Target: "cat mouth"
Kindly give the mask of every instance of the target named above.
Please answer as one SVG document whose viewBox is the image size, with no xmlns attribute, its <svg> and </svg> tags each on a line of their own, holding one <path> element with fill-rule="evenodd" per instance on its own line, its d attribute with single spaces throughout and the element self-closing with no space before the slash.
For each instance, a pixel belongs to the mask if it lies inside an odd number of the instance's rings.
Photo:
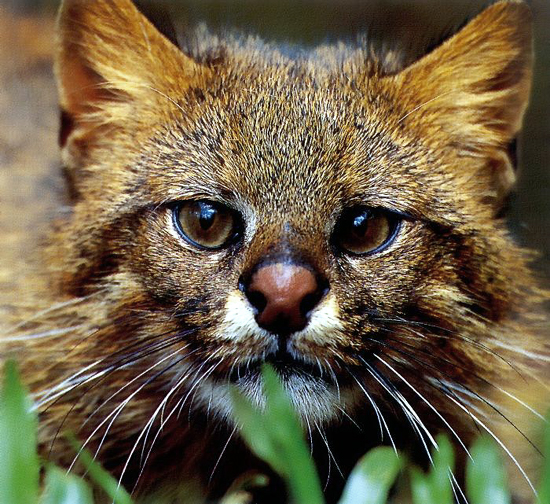
<svg viewBox="0 0 550 504">
<path fill-rule="evenodd" d="M 261 375 L 261 369 L 264 364 L 268 364 L 272 366 L 283 381 L 295 376 L 325 381 L 332 382 L 330 373 L 319 364 L 310 362 L 304 358 L 294 356 L 285 351 L 278 351 L 263 358 L 258 358 L 247 362 L 235 367 L 230 373 L 229 378 L 232 383 L 236 383 L 244 379 L 257 378 Z"/>
<path fill-rule="evenodd" d="M 324 424 L 333 420 L 349 398 L 349 390 L 336 383 L 336 380 L 341 381 L 331 371 L 319 364 L 308 361 L 306 356 L 295 355 L 285 352 L 277 352 L 245 363 L 232 371 L 229 380 L 261 410 L 265 405 L 265 390 L 262 384 L 262 367 L 265 363 L 269 364 L 275 369 L 296 412 L 304 424 Z M 231 411 L 231 405 L 224 404 L 227 411 Z"/>
</svg>

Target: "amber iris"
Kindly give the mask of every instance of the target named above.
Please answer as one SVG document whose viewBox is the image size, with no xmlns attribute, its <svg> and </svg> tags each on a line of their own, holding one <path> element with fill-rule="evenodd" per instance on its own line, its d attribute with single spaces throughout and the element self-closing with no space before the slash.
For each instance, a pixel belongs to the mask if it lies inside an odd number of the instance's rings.
<svg viewBox="0 0 550 504">
<path fill-rule="evenodd" d="M 234 211 L 219 203 L 208 201 L 187 201 L 179 203 L 175 208 L 173 213 L 175 225 L 180 234 L 190 243 L 200 248 L 209 249 L 216 249 L 221 248 L 227 245 L 236 237 L 237 231 L 237 219 Z"/>
<path fill-rule="evenodd" d="M 334 240 L 336 246 L 345 252 L 357 255 L 371 254 L 379 252 L 386 248 L 393 240 L 396 236 L 400 221 L 398 216 L 388 211 L 366 207 L 354 207 L 343 212 L 335 227 Z"/>
</svg>

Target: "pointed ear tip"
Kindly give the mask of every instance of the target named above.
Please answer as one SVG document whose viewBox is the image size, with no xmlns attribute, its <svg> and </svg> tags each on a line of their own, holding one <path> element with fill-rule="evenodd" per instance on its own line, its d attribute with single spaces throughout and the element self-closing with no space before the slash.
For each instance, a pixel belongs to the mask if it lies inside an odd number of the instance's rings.
<svg viewBox="0 0 550 504">
<path fill-rule="evenodd" d="M 512 21 L 512 20 L 519 23 L 531 23 L 532 19 L 532 11 L 528 4 L 523 0 L 499 0 L 499 1 L 489 6 L 484 12 L 494 12 L 498 15 L 504 15 Z"/>
<path fill-rule="evenodd" d="M 492 33 L 499 33 L 511 43 L 511 47 L 515 47 L 528 59 L 532 49 L 533 29 L 532 12 L 528 4 L 523 0 L 500 0 L 488 7 L 472 20 L 472 24 L 477 21 L 477 26 L 483 30 L 490 29 Z"/>
<path fill-rule="evenodd" d="M 60 5 L 58 9 L 57 16 L 56 31 L 58 39 L 58 44 L 66 35 L 66 34 L 82 15 L 82 7 L 84 7 L 86 2 L 79 0 L 61 0 Z"/>
<path fill-rule="evenodd" d="M 81 0 L 61 0 L 58 10 L 58 23 L 63 20 L 67 19 L 69 17 L 69 13 L 73 13 L 77 11 L 79 7 L 82 7 L 87 3 Z"/>
</svg>

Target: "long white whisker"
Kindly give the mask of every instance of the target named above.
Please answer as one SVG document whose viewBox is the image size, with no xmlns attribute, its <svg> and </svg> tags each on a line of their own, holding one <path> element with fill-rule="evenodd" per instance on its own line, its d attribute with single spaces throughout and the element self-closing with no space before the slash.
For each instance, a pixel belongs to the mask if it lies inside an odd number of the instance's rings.
<svg viewBox="0 0 550 504">
<path fill-rule="evenodd" d="M 88 375 L 83 374 L 103 362 L 106 358 L 102 358 L 86 366 L 80 370 L 53 387 L 42 391 L 33 395 L 33 401 L 41 397 L 40 401 L 35 402 L 33 409 L 37 409 L 65 394 L 77 387 L 103 376 L 110 371 L 110 368 L 106 368 L 97 372 Z M 79 379 L 75 381 L 78 377 Z"/>
<path fill-rule="evenodd" d="M 37 320 L 44 316 L 61 309 L 84 302 L 100 294 L 107 289 L 101 289 L 85 297 L 80 297 L 71 299 L 67 301 L 61 302 L 53 305 L 48 308 L 35 313 L 28 318 L 18 323 L 7 329 L 6 333 L 13 333 L 30 322 Z"/>
<path fill-rule="evenodd" d="M 464 493 L 464 492 L 456 479 L 455 475 L 451 470 L 450 473 L 451 482 L 456 501 L 459 502 L 458 495 L 459 493 L 463 501 L 465 504 L 469 504 L 469 501 Z"/>
<path fill-rule="evenodd" d="M 141 477 L 154 446 L 157 440 L 164 428 L 166 424 L 174 414 L 175 412 L 179 410 L 181 405 L 185 403 L 185 402 L 192 392 L 195 387 L 199 384 L 202 379 L 202 377 L 198 382 L 193 385 L 184 398 L 179 400 L 168 414 L 162 421 L 154 437 L 151 442 L 149 449 L 145 458 L 142 462 L 140 472 L 136 481 L 136 485 Z M 223 362 L 219 361 L 211 366 L 203 376 L 204 379 L 211 375 L 214 370 Z M 152 424 L 147 427 L 147 433 L 144 439 L 144 443 L 145 443 L 151 429 Z M 163 412 L 166 405 L 165 400 L 161 409 Z"/>
<path fill-rule="evenodd" d="M 303 418 L 306 424 L 306 426 L 308 434 L 308 438 L 310 446 L 310 455 L 312 455 L 314 446 L 313 445 L 312 429 L 311 426 L 310 421 L 307 415 L 303 415 Z"/>
<path fill-rule="evenodd" d="M 77 326 L 72 326 L 60 329 L 54 329 L 37 333 L 23 335 L 19 336 L 7 337 L 2 337 L 0 341 L 9 343 L 16 342 L 20 342 L 41 339 L 59 337 L 78 329 L 83 326 L 79 325 Z"/>
<path fill-rule="evenodd" d="M 116 391 L 113 393 L 98 406 L 94 410 L 81 425 L 85 426 L 92 418 L 97 412 L 107 404 L 115 397 L 142 377 L 161 364 L 175 355 L 176 355 L 189 346 L 190 345 L 186 345 L 186 346 L 171 353 L 166 356 L 160 360 L 156 362 L 144 371 L 140 373 L 131 380 L 126 383 Z M 189 354 L 186 354 L 185 357 L 189 357 Z"/>
<path fill-rule="evenodd" d="M 341 402 L 341 394 L 340 387 L 337 376 L 332 367 L 328 361 L 328 359 L 324 358 L 324 361 L 331 377 L 335 385 L 337 390 L 337 394 L 338 402 Z"/>
<path fill-rule="evenodd" d="M 397 449 L 389 428 L 385 419 L 377 404 L 362 384 L 353 373 L 349 372 L 354 379 L 361 390 L 369 401 L 375 412 L 379 426 L 380 431 L 381 441 L 385 440 L 384 439 L 384 428 L 388 435 L 391 444 L 396 454 L 397 454 Z"/>
<path fill-rule="evenodd" d="M 220 454 L 216 461 L 212 470 L 208 481 L 211 482 L 214 475 L 220 463 L 222 458 L 226 451 L 233 437 L 237 431 L 238 427 L 239 426 L 235 426 L 232 431 L 228 437 L 228 438 L 222 449 Z"/>
<path fill-rule="evenodd" d="M 323 430 L 319 424 L 315 422 L 314 424 L 318 433 L 320 436 L 327 450 L 328 457 L 327 480 L 326 478 L 325 488 L 326 490 L 330 479 L 332 462 L 339 474 L 344 478 L 343 473 L 331 449 L 326 436 Z"/>
<path fill-rule="evenodd" d="M 172 395 L 186 382 L 188 377 L 192 373 L 190 371 L 183 375 L 177 382 L 167 393 L 159 404 L 138 436 L 127 457 L 118 481 L 118 487 L 121 486 L 123 478 L 127 471 L 131 460 L 141 441 L 149 427 L 155 420 L 167 401 L 169 401 Z"/>
<path fill-rule="evenodd" d="M 363 361 L 369 372 L 373 377 L 401 407 L 402 411 L 406 416 L 414 431 L 418 434 L 419 438 L 422 443 L 427 456 L 431 463 L 433 464 L 433 460 L 429 449 L 427 445 L 422 431 L 424 431 L 433 446 L 438 449 L 437 443 L 429 431 L 419 417 L 416 412 L 401 393 L 396 389 L 391 390 L 387 383 L 378 376 L 378 372 L 366 361 Z"/>
<path fill-rule="evenodd" d="M 104 443 L 109 431 L 116 420 L 130 401 L 151 382 L 147 379 L 143 384 L 138 387 L 135 391 L 130 394 L 99 423 L 87 438 L 82 445 L 81 448 L 73 460 L 69 469 L 71 471 L 81 452 L 90 442 L 98 431 L 108 422 L 108 424 L 93 457 L 96 458 Z M 151 370 L 163 361 L 159 361 L 152 366 L 146 371 L 140 374 L 140 376 Z M 130 382 L 111 396 L 112 397 L 117 394 L 124 388 L 130 384 Z M 165 371 L 177 364 L 177 362 L 162 371 Z M 172 355 L 165 357 L 164 361 L 178 352 L 174 352 Z M 131 381 L 133 382 L 139 377 L 137 377 Z M 85 423 L 90 419 L 88 418 Z"/>
<path fill-rule="evenodd" d="M 530 351 L 518 346 L 508 344 L 504 341 L 494 340 L 492 343 L 506 350 L 514 352 L 534 360 L 545 362 L 550 362 L 550 354 L 542 354 Z"/>
<path fill-rule="evenodd" d="M 376 354 L 373 354 L 373 356 L 400 378 L 404 384 L 414 392 L 422 401 L 426 403 L 431 410 L 438 416 L 449 429 L 458 441 L 467 454 L 469 458 L 471 458 L 471 454 L 456 431 L 449 423 L 439 412 L 433 405 L 430 401 L 429 401 L 401 374 L 392 366 Z"/>
<path fill-rule="evenodd" d="M 481 427 L 497 442 L 506 453 L 513 462 L 529 485 L 535 495 L 538 495 L 530 479 L 521 465 L 506 446 L 494 433 L 488 426 L 469 410 L 450 394 L 444 392 L 446 396 L 460 408 L 464 411 Z"/>
</svg>

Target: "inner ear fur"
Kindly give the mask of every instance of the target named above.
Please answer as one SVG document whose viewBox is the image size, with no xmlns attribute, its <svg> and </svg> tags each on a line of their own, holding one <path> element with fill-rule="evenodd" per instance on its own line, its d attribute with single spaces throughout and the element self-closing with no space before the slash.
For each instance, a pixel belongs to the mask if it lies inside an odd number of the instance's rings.
<svg viewBox="0 0 550 504">
<path fill-rule="evenodd" d="M 130 0 L 63 0 L 58 18 L 56 60 L 55 67 L 65 128 L 61 136 L 62 142 L 68 142 L 75 133 L 81 136 L 90 133 L 99 126 L 117 123 L 133 114 L 136 102 L 143 106 L 139 113 L 147 113 L 147 103 L 151 103 L 151 112 L 155 111 L 153 104 L 162 97 L 181 96 L 206 70 L 192 59 L 181 52 L 174 44 L 158 31 Z"/>
<path fill-rule="evenodd" d="M 493 170 L 498 186 L 496 190 L 501 196 L 509 192 L 515 180 L 513 163 L 509 155 L 509 145 L 518 135 L 529 98 L 532 68 L 532 26 L 530 10 L 524 2 L 510 0 L 498 2 L 487 8 L 450 39 L 394 77 L 400 89 L 400 96 L 407 96 L 407 120 L 413 123 L 421 118 L 443 131 L 465 155 L 483 157 L 489 159 L 488 168 Z"/>
</svg>

